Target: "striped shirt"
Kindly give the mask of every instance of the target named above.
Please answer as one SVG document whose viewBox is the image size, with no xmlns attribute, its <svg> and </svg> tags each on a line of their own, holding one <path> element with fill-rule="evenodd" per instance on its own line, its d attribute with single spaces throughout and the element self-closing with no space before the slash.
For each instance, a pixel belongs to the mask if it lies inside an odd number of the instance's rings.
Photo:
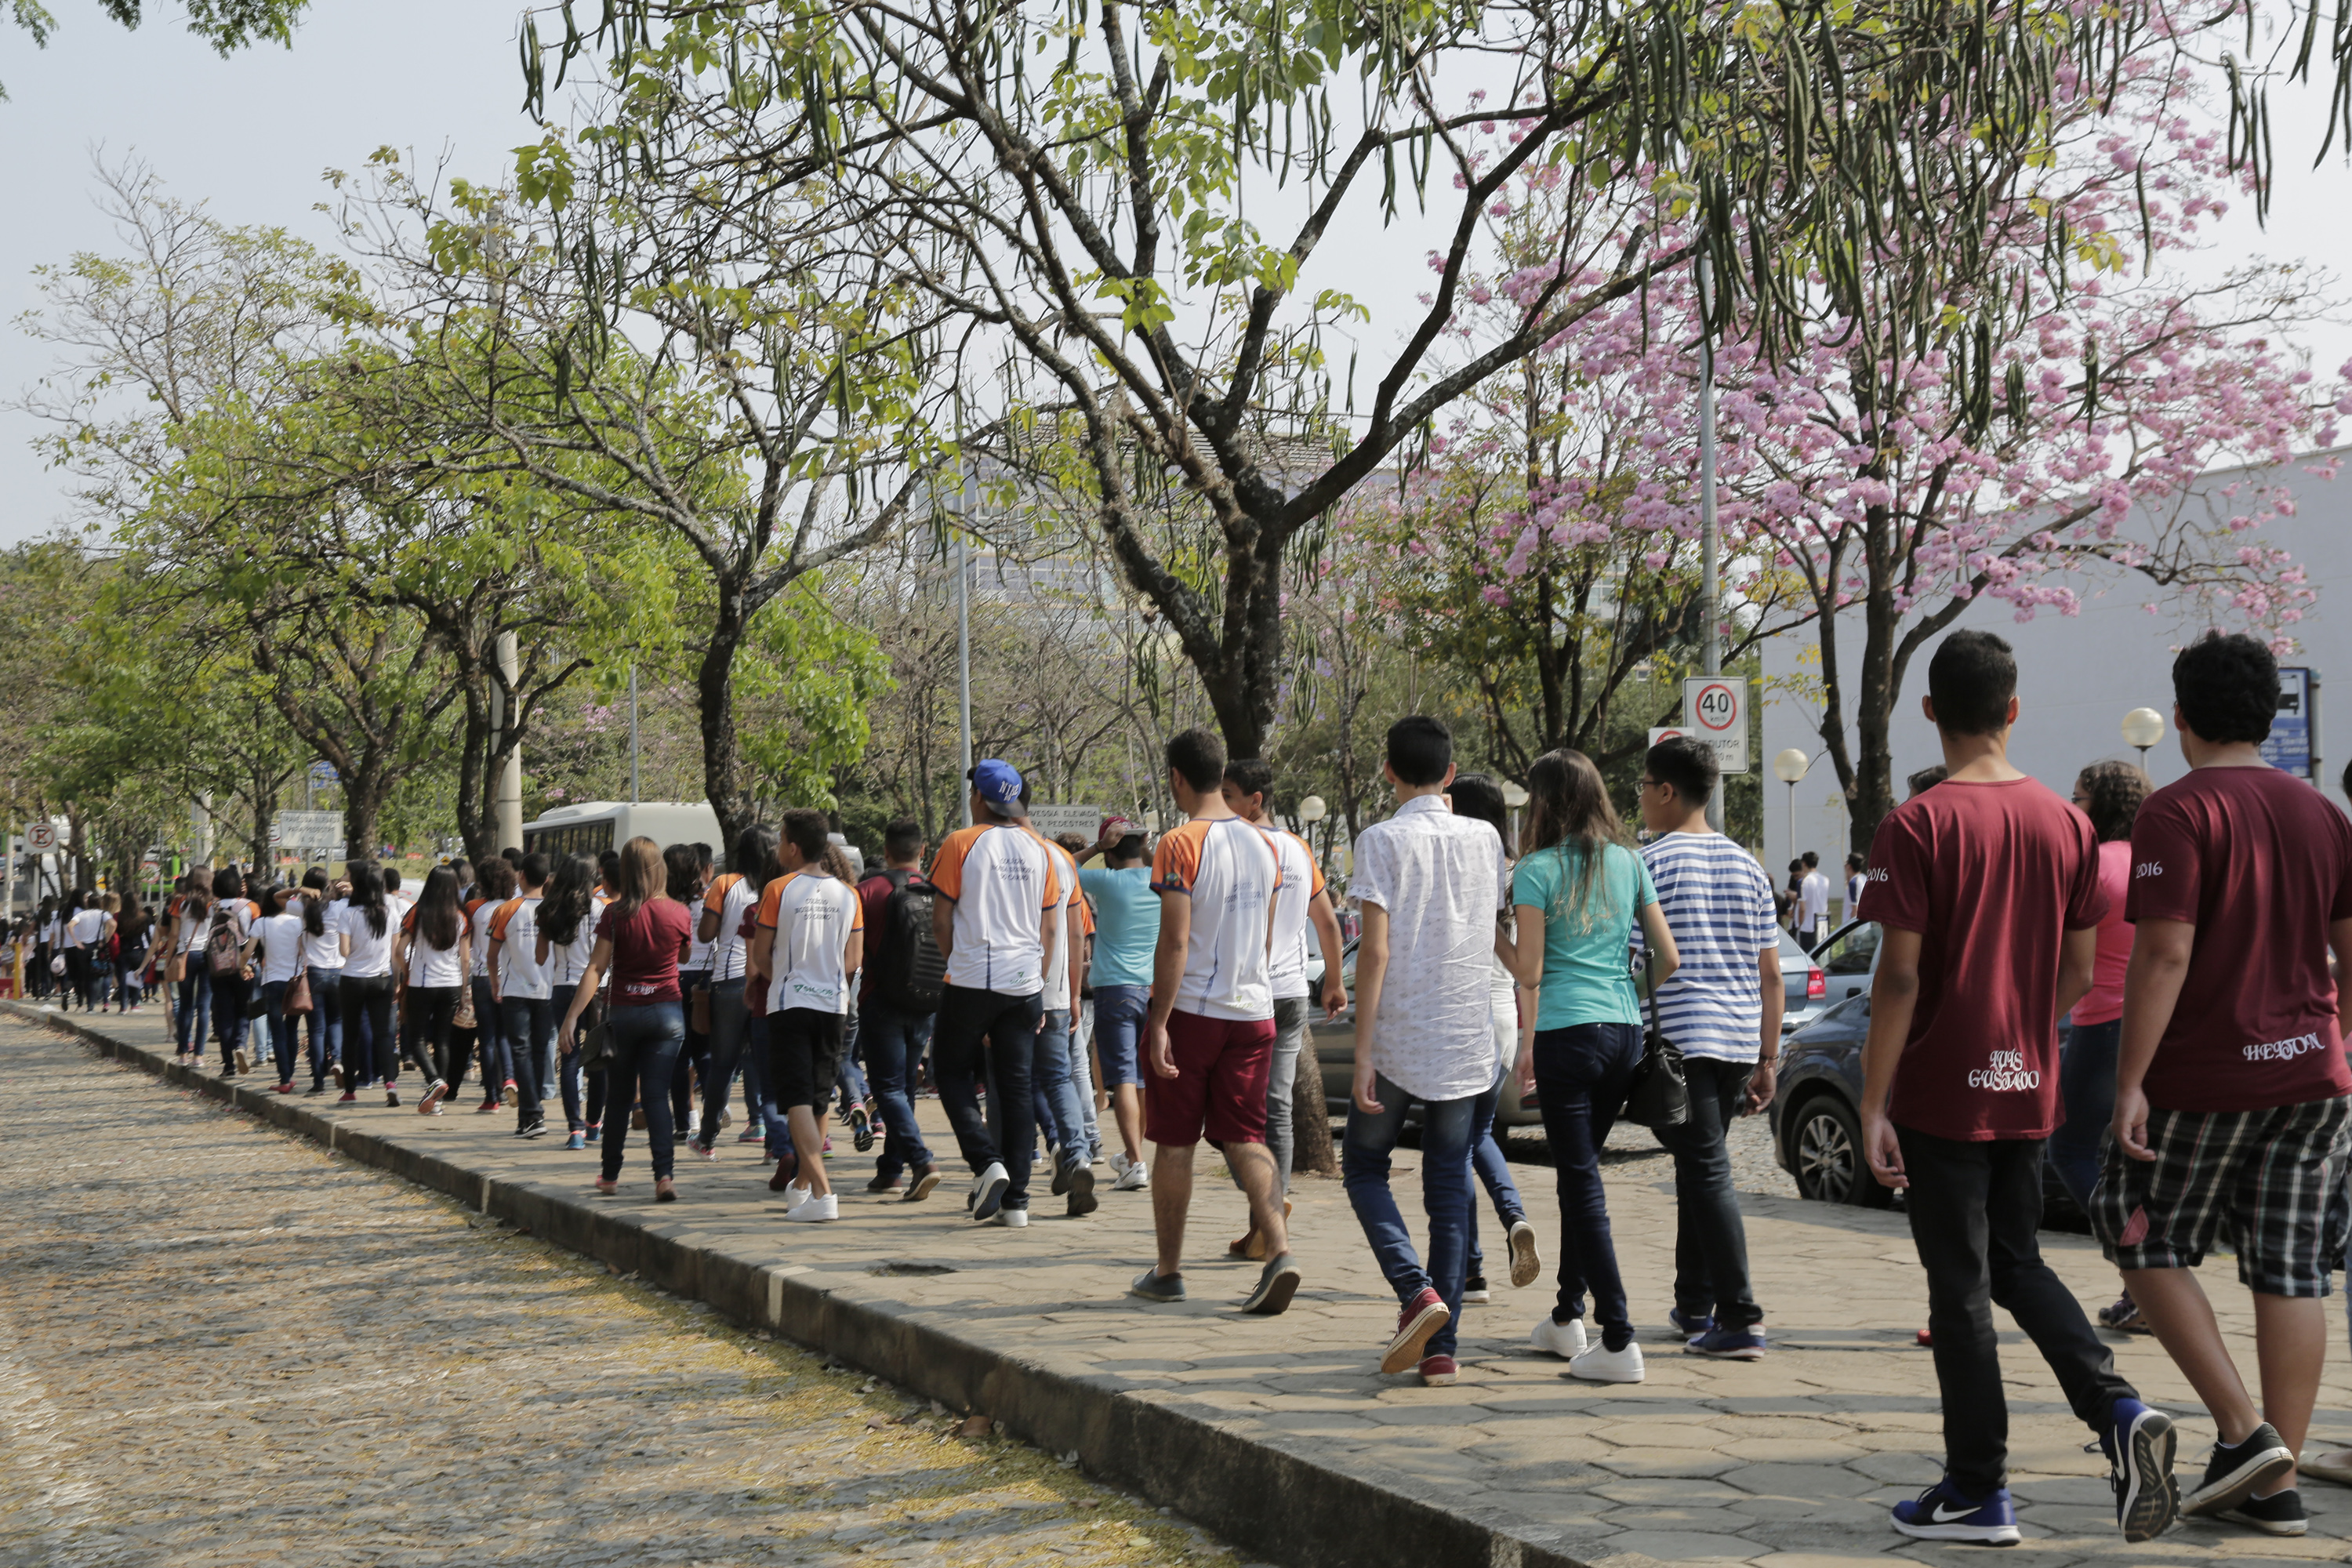
<svg viewBox="0 0 2352 1568">
<path fill-rule="evenodd" d="M 1687 1056 L 1753 1063 L 1759 1055 L 1762 1008 L 1758 958 L 1778 942 L 1771 884 L 1753 857 L 1724 835 L 1678 832 L 1664 835 L 1643 848 L 1643 855 L 1679 954 L 1680 965 L 1656 995 L 1660 1026 Z"/>
</svg>

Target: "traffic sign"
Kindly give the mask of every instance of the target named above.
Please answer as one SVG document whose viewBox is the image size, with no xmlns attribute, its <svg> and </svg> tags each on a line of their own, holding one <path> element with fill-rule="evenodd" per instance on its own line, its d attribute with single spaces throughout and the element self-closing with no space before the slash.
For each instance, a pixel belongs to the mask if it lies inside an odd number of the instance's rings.
<svg viewBox="0 0 2352 1568">
<path fill-rule="evenodd" d="M 1105 812 L 1097 805 L 1037 803 L 1030 805 L 1028 820 L 1036 832 L 1049 840 L 1072 832 L 1083 837 L 1090 846 L 1096 841 Z"/>
<path fill-rule="evenodd" d="M 309 772 L 310 782 L 315 786 L 324 787 L 339 783 L 339 772 L 332 763 L 321 761 L 313 763 Z"/>
<path fill-rule="evenodd" d="M 271 842 L 305 849 L 320 849 L 339 844 L 341 840 L 343 819 L 341 813 L 331 811 L 283 811 L 278 814 Z"/>
<path fill-rule="evenodd" d="M 2271 731 L 2259 749 L 2263 758 L 2277 769 L 2308 778 L 2312 773 L 2313 724 L 2316 685 L 2308 668 L 2280 668 L 2278 671 L 2281 693 Z"/>
<path fill-rule="evenodd" d="M 1746 680 L 1740 677 L 1701 676 L 1686 678 L 1684 683 L 1685 700 L 1684 731 L 1709 742 L 1715 749 L 1719 770 L 1726 774 L 1749 772 Z"/>
<path fill-rule="evenodd" d="M 1689 732 L 1679 727 L 1652 728 L 1648 732 L 1648 745 L 1654 747 L 1664 741 L 1684 736 Z"/>
<path fill-rule="evenodd" d="M 29 825 L 25 837 L 27 850 L 32 853 L 48 853 L 58 849 L 59 842 L 58 834 L 53 823 L 44 821 Z"/>
</svg>

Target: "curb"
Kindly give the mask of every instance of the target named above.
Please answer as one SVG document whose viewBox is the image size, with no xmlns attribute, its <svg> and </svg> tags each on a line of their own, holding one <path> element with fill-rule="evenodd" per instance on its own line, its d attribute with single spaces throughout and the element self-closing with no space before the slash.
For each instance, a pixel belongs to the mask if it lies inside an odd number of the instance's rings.
<svg viewBox="0 0 2352 1568">
<path fill-rule="evenodd" d="M 1283 1568 L 1632 1568 L 1649 1560 L 1602 1547 L 1592 1558 L 1570 1554 L 1565 1532 L 1495 1510 L 1451 1510 L 1412 1494 L 1402 1478 L 1393 1486 L 1232 1430 L 1205 1412 L 1124 1394 L 1103 1381 L 1055 1372 L 902 1318 L 887 1306 L 847 1300 L 796 1277 L 805 1271 L 682 1239 L 691 1226 L 637 1224 L 540 1184 L 503 1182 L 380 1134 L 355 1131 L 292 1100 L 202 1072 L 42 1007 L 0 999 L 0 1014 L 76 1038 L 109 1057 L 512 1224 L 552 1243 L 707 1304 L 739 1324 L 772 1333 L 957 1410 L 986 1413 L 1011 1434 L 1055 1454 L 1078 1453 L 1082 1470 L 1168 1509 Z"/>
</svg>

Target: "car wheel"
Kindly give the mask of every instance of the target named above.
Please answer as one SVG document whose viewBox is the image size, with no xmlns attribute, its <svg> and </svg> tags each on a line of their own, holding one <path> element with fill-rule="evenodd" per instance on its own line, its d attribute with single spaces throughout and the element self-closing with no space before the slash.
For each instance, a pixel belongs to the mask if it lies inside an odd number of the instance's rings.
<svg viewBox="0 0 2352 1568">
<path fill-rule="evenodd" d="M 1893 1194 L 1870 1173 L 1864 1152 L 1859 1121 L 1854 1111 L 1834 1095 L 1822 1094 L 1807 1100 L 1798 1111 L 1790 1132 L 1790 1165 L 1801 1195 L 1813 1200 L 1875 1208 L 1887 1207 Z"/>
</svg>

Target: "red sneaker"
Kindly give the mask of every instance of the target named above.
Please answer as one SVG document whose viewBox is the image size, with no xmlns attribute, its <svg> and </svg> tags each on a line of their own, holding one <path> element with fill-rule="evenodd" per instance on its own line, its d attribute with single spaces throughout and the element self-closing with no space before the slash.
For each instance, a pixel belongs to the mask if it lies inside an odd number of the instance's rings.
<svg viewBox="0 0 2352 1568">
<path fill-rule="evenodd" d="M 1441 1353 L 1423 1358 L 1419 1367 L 1420 1380 L 1424 1386 L 1438 1386 L 1450 1385 L 1455 1382 L 1458 1370 L 1454 1358 Z"/>
<path fill-rule="evenodd" d="M 1398 1373 L 1416 1365 L 1429 1339 L 1450 1321 L 1451 1313 L 1434 1289 L 1426 1288 L 1401 1310 L 1398 1328 L 1381 1362 L 1381 1371 L 1385 1373 Z"/>
<path fill-rule="evenodd" d="M 355 1090 L 346 1089 L 340 1096 L 338 1103 L 348 1104 L 355 1102 L 357 1098 Z"/>
</svg>

